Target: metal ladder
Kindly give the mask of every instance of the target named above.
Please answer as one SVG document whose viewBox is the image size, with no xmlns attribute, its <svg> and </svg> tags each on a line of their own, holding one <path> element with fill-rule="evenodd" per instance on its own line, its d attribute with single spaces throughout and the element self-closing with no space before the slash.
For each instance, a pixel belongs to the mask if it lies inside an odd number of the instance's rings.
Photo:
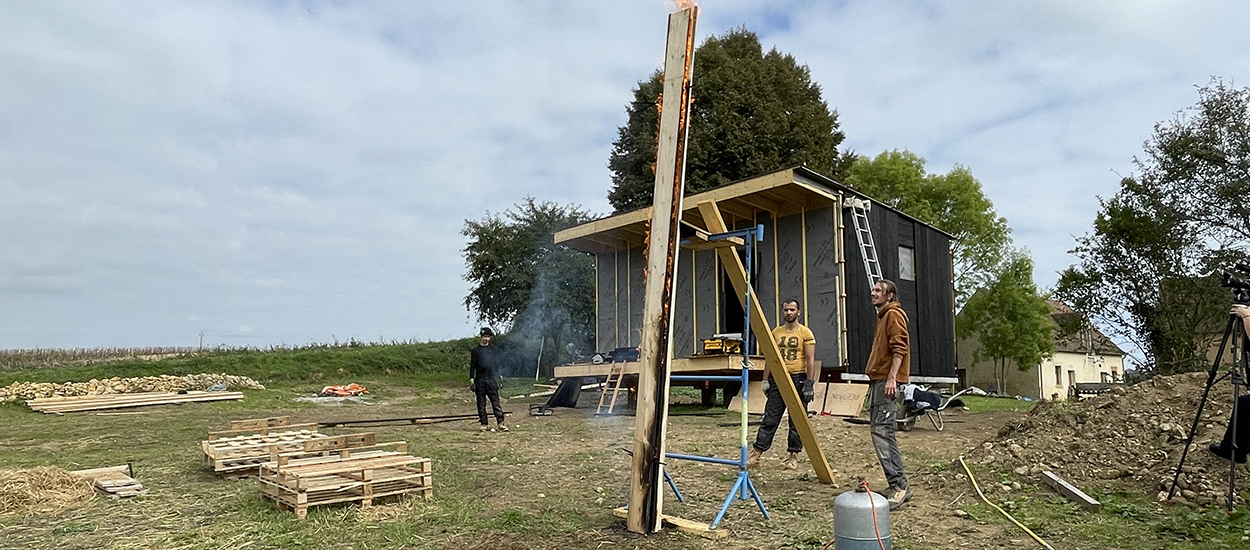
<svg viewBox="0 0 1250 550">
<path fill-rule="evenodd" d="M 625 362 L 614 362 L 610 364 L 608 375 L 601 393 L 595 415 L 605 414 L 604 406 L 610 386 L 612 395 L 611 399 L 606 409 L 606 414 L 612 414 L 624 374 L 625 366 Z"/>
<path fill-rule="evenodd" d="M 852 197 L 845 198 L 844 205 L 852 210 L 852 219 L 869 284 L 871 289 L 884 278 L 882 272 L 871 230 L 868 215 L 871 205 L 869 201 Z"/>
</svg>

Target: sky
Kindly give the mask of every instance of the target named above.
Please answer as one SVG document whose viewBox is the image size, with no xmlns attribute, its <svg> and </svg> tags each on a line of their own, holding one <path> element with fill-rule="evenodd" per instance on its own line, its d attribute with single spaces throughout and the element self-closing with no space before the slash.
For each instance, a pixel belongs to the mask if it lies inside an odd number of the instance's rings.
<svg viewBox="0 0 1250 550">
<path fill-rule="evenodd" d="M 657 1 L 320 2 L 78 2 L 0 2 L 0 347 L 264 346 L 343 341 L 439 340 L 474 335 L 476 320 L 465 307 L 464 221 L 505 211 L 528 196 L 609 213 L 607 158 L 634 87 L 662 65 L 669 2 Z M 1113 195 L 1156 125 L 1197 102 L 1197 88 L 1215 77 L 1242 88 L 1250 82 L 1250 3 L 1230 1 L 789 1 L 701 0 L 698 41 L 743 26 L 807 66 L 846 134 L 844 146 L 866 156 L 904 148 L 927 159 L 929 173 L 944 173 L 957 164 L 968 167 L 1035 261 L 1037 284 L 1047 288 L 1074 259 L 1066 253 L 1089 228 L 1101 198 Z"/>
</svg>

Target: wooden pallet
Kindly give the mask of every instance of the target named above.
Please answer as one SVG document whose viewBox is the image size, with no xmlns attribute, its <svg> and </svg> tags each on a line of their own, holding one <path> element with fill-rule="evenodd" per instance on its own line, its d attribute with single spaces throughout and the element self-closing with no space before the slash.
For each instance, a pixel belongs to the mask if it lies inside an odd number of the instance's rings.
<svg viewBox="0 0 1250 550">
<path fill-rule="evenodd" d="M 260 463 L 273 462 L 284 465 L 293 460 L 333 456 L 348 457 L 364 451 L 390 450 L 400 452 L 406 452 L 406 442 L 392 442 L 378 443 L 374 433 L 367 432 L 334 436 L 318 433 L 315 424 L 295 424 L 287 426 L 291 431 L 280 432 L 264 429 L 265 433 L 259 434 L 222 437 L 202 442 L 205 464 L 218 473 L 234 479 L 256 475 Z"/>
<path fill-rule="evenodd" d="M 144 495 L 147 491 L 140 482 L 125 473 L 130 469 L 127 465 L 120 466 L 74 471 L 71 474 L 91 481 L 94 489 L 98 492 L 110 498 L 116 499 Z"/>
<path fill-rule="evenodd" d="M 218 436 L 201 442 L 205 463 L 216 472 L 221 473 L 235 472 L 241 470 L 255 469 L 257 464 L 276 459 L 276 455 L 288 452 L 304 451 L 306 442 L 331 437 L 317 432 L 317 425 L 292 425 L 288 431 L 268 431 L 262 434 L 236 435 L 225 437 Z"/>
<path fill-rule="evenodd" d="M 242 392 L 218 392 L 193 391 L 185 393 L 155 392 L 41 398 L 26 401 L 27 405 L 33 410 L 50 414 L 60 414 L 71 412 L 135 407 L 153 405 L 243 399 Z"/>
<path fill-rule="evenodd" d="M 308 507 L 345 502 L 359 502 L 362 508 L 369 507 L 376 498 L 413 493 L 427 499 L 432 497 L 431 460 L 395 452 L 368 451 L 356 453 L 349 457 L 326 457 L 306 459 L 292 459 L 286 464 L 268 463 L 260 465 L 259 483 L 262 496 L 275 502 L 279 508 L 292 510 L 300 520 L 306 518 Z"/>
<path fill-rule="evenodd" d="M 207 442 L 227 441 L 240 441 L 258 437 L 296 432 L 317 432 L 319 428 L 318 423 L 301 423 L 297 424 L 289 424 L 284 426 L 244 429 L 235 429 L 212 432 L 208 434 Z"/>
</svg>

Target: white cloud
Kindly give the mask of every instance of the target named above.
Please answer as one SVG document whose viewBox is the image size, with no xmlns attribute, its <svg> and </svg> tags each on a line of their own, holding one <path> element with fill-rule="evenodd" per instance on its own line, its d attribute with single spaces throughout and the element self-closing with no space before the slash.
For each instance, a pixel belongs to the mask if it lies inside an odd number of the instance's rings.
<svg viewBox="0 0 1250 550">
<path fill-rule="evenodd" d="M 208 343 L 255 344 L 355 338 L 442 338 L 472 333 L 463 305 L 462 220 L 504 210 L 527 195 L 606 212 L 607 156 L 633 86 L 661 64 L 667 7 L 656 2 L 294 3 L 0 3 L 0 206 L 0 347 L 197 344 L 202 329 Z M 837 2 L 704 1 L 699 34 L 702 38 L 743 24 L 810 67 L 831 106 L 838 110 L 851 147 L 865 154 L 906 147 L 927 158 L 935 172 L 967 164 L 1036 258 L 1043 285 L 1071 260 L 1063 253 L 1091 222 L 1097 194 L 1110 194 L 1155 123 L 1197 100 L 1193 87 L 1214 75 L 1245 81 L 1250 39 L 1237 28 L 1248 10 L 1234 2 Z"/>
</svg>

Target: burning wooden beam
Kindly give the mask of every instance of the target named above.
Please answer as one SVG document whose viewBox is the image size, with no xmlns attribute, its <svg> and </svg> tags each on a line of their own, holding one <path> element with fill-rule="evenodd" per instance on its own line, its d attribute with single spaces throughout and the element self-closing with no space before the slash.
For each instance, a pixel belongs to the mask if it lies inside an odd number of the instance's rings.
<svg viewBox="0 0 1250 550">
<path fill-rule="evenodd" d="M 627 527 L 632 532 L 649 533 L 661 530 L 663 483 L 662 474 L 666 431 L 671 349 L 672 293 L 677 264 L 676 260 L 682 204 L 696 17 L 697 8 L 690 4 L 670 14 L 665 61 L 651 226 L 648 241 L 640 355 L 640 367 Z"/>
</svg>

